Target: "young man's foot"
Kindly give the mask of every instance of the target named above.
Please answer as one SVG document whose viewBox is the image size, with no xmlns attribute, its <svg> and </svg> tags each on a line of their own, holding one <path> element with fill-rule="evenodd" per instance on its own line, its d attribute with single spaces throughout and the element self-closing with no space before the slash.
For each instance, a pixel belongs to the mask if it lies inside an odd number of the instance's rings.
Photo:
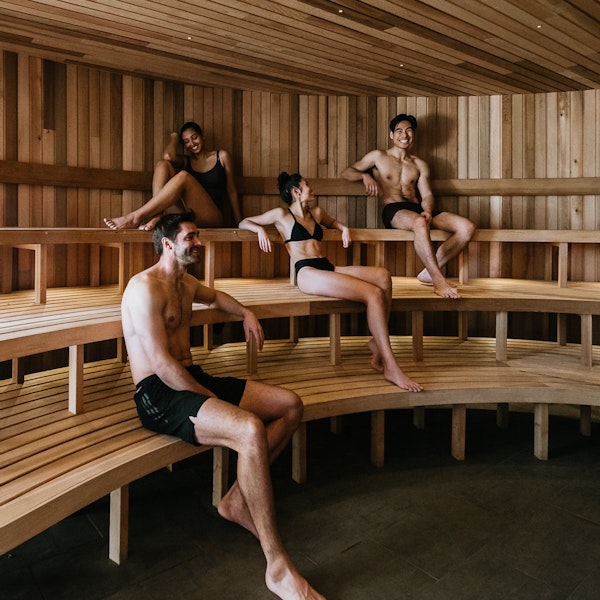
<svg viewBox="0 0 600 600">
<path fill-rule="evenodd" d="M 239 487 L 236 481 L 218 505 L 217 510 L 220 516 L 227 520 L 235 523 L 245 528 L 257 538 L 258 534 L 253 521 L 241 494 Z"/>
<path fill-rule="evenodd" d="M 280 567 L 268 566 L 265 578 L 266 584 L 269 590 L 283 600 L 326 600 L 325 597 L 312 588 L 305 578 L 301 576 L 291 564 L 287 564 Z"/>
</svg>

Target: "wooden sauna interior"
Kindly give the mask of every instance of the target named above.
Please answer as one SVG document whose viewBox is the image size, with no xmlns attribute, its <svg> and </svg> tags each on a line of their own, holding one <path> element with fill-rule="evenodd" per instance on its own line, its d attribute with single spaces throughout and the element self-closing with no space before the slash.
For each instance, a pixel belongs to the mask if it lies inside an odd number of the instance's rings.
<svg viewBox="0 0 600 600">
<path fill-rule="evenodd" d="M 536 180 L 527 196 L 501 194 L 488 181 L 486 194 L 438 197 L 438 205 L 468 217 L 480 228 L 549 229 L 599 229 L 600 193 L 589 193 L 589 180 L 600 182 L 600 4 L 578 0 L 429 1 L 222 0 L 188 3 L 171 0 L 68 2 L 57 0 L 4 0 L 0 6 L 0 227 L 103 227 L 102 218 L 127 212 L 148 200 L 151 191 L 120 188 L 123 171 L 141 172 L 148 182 L 169 134 L 189 119 L 202 124 L 207 145 L 230 150 L 242 193 L 244 177 L 275 179 L 279 171 L 301 172 L 318 189 L 319 180 L 338 179 L 342 170 L 373 147 L 387 148 L 389 119 L 403 111 L 419 118 L 415 153 L 429 162 L 434 180 Z M 497 250 L 477 245 L 469 255 L 471 275 L 543 278 L 545 263 L 532 245 L 523 244 Z M 217 260 L 217 276 L 286 276 L 288 259 L 280 247 L 273 256 L 261 255 L 257 247 L 224 246 Z M 48 285 L 55 287 L 89 284 L 88 249 L 80 245 L 54 247 L 48 261 Z M 32 164 L 52 165 L 64 178 L 82 168 L 105 169 L 111 182 L 98 187 L 54 185 L 15 181 L 13 163 L 18 162 L 21 175 Z M 382 227 L 375 198 L 326 194 L 318 199 L 328 212 L 352 227 Z M 27 290 L 33 286 L 32 255 L 24 250 L 12 250 L 0 256 L 12 262 L 11 281 L 3 281 L 3 290 Z M 573 253 L 569 278 L 596 282 L 600 275 L 600 254 L 591 244 Z M 552 338 L 554 323 L 549 316 L 517 315 L 511 322 L 513 336 Z M 419 267 L 411 243 L 388 247 L 385 264 L 394 275 L 414 275 Z M 275 196 L 242 194 L 243 215 L 251 215 L 275 205 Z M 116 282 L 118 256 L 110 249 L 102 249 L 101 284 Z M 427 331 L 451 334 L 455 326 L 453 314 L 439 313 L 426 322 Z M 494 323 L 484 313 L 472 322 L 474 335 L 489 335 Z M 392 320 L 392 333 L 406 333 L 411 325 L 408 316 L 396 313 Z M 350 316 L 344 323 L 345 333 L 363 333 L 364 320 Z M 555 194 L 552 180 L 573 179 L 568 194 Z M 347 252 L 333 244 L 327 251 L 333 262 L 348 260 Z M 53 366 L 66 359 L 59 354 L 29 359 Z M 155 259 L 150 246 L 138 256 L 140 269 Z M 307 331 L 318 334 L 323 323 L 315 318 L 303 324 Z M 91 356 L 113 352 L 108 344 L 87 349 Z M 283 323 L 269 324 L 269 335 L 276 336 L 286 327 Z M 574 324 L 570 335 L 575 340 L 579 331 Z M 236 337 L 234 327 L 223 335 Z"/>
</svg>

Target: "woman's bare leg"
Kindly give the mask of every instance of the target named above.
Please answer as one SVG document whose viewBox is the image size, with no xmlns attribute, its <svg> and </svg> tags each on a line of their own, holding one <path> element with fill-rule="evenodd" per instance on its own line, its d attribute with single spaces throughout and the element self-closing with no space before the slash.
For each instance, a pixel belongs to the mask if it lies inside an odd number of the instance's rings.
<svg viewBox="0 0 600 600">
<path fill-rule="evenodd" d="M 169 209 L 181 212 L 192 210 L 196 213 L 196 224 L 200 227 L 219 227 L 222 223 L 222 215 L 220 211 L 204 188 L 187 171 L 181 171 L 170 179 L 166 183 L 148 202 L 138 209 L 120 217 L 104 220 L 107 226 L 112 229 L 119 229 L 136 228 L 145 223 L 153 217 Z"/>
<path fill-rule="evenodd" d="M 403 372 L 397 363 L 390 344 L 387 320 L 389 310 L 386 306 L 385 293 L 379 286 L 350 275 L 352 267 L 337 268 L 335 272 L 318 270 L 311 267 L 304 267 L 299 271 L 297 279 L 298 286 L 303 292 L 312 294 L 329 296 L 363 302 L 366 306 L 367 318 L 368 325 L 381 355 L 384 375 L 390 382 L 410 391 L 421 391 L 422 387 Z"/>
<path fill-rule="evenodd" d="M 178 172 L 170 161 L 166 159 L 157 162 L 153 174 L 152 189 L 153 197 L 157 195 L 166 184 Z M 147 221 L 139 225 L 138 228 L 144 230 L 149 231 L 153 230 L 156 224 L 163 214 L 167 212 L 171 212 L 171 208 L 167 208 L 166 210 L 152 217 Z"/>
</svg>

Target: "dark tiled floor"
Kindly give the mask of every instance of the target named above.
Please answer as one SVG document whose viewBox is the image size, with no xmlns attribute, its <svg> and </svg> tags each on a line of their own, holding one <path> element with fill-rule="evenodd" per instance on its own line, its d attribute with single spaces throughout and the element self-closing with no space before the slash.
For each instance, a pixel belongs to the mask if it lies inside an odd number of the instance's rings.
<svg viewBox="0 0 600 600">
<path fill-rule="evenodd" d="M 532 456 L 532 415 L 512 413 L 509 430 L 497 430 L 493 411 L 468 412 L 467 460 L 460 464 L 449 457 L 450 414 L 447 410 L 428 411 L 425 431 L 412 429 L 410 412 L 388 414 L 386 467 L 377 470 L 368 463 L 368 416 L 345 417 L 343 436 L 329 434 L 327 421 L 309 426 L 309 482 L 298 487 L 289 479 L 289 454 L 282 456 L 273 469 L 280 527 L 289 551 L 300 570 L 329 600 L 474 599 L 595 599 L 600 597 L 600 427 L 595 424 L 592 439 L 579 437 L 577 422 L 561 418 L 551 418 L 551 459 L 544 463 Z M 274 598 L 263 585 L 264 561 L 257 542 L 250 534 L 220 519 L 210 505 L 211 457 L 204 455 L 177 465 L 172 473 L 164 469 L 134 484 L 131 491 L 130 557 L 121 567 L 107 560 L 107 500 L 99 501 L 0 559 L 0 598 L 9 600 L 69 599 L 151 600 L 176 599 L 229 600 Z"/>
</svg>

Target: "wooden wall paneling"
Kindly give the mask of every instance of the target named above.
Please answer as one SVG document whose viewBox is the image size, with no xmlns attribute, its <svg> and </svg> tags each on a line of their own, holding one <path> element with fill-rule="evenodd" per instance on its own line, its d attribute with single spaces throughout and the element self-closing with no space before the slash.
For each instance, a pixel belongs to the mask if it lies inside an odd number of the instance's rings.
<svg viewBox="0 0 600 600">
<path fill-rule="evenodd" d="M 194 112 L 194 114 L 199 114 L 199 117 L 194 116 L 194 120 L 199 121 L 204 133 L 205 141 L 208 147 L 215 148 L 217 143 L 217 132 L 215 132 L 215 124 L 214 105 L 213 90 L 209 88 L 200 88 L 198 96 L 198 100 L 200 101 L 200 110 L 198 113 Z"/>
<path fill-rule="evenodd" d="M 571 150 L 569 144 L 570 140 L 571 120 L 571 95 L 567 93 L 558 93 L 558 121 L 557 126 L 558 140 L 558 177 L 569 177 L 571 169 Z M 558 204 L 558 228 L 565 229 L 570 227 L 570 212 L 568 203 L 563 197 Z"/>
<path fill-rule="evenodd" d="M 152 140 L 153 160 L 152 169 L 158 160 L 162 159 L 165 145 L 171 132 L 169 130 L 171 122 L 167 120 L 168 111 L 164 101 L 165 82 L 161 81 L 153 81 L 153 98 L 152 117 Z"/>
<path fill-rule="evenodd" d="M 512 107 L 511 128 L 512 136 L 511 169 L 512 177 L 520 178 L 524 178 L 524 139 L 525 133 L 524 118 L 523 96 L 512 96 Z M 524 213 L 525 197 L 513 195 L 511 198 L 510 215 L 510 226 L 519 229 L 525 228 Z"/>
<path fill-rule="evenodd" d="M 18 64 L 17 94 L 18 152 L 18 160 L 29 161 L 31 156 L 31 134 L 30 123 L 31 101 L 30 86 L 31 82 L 29 73 L 31 61 L 28 56 L 18 55 Z M 31 226 L 31 185 L 21 184 L 18 186 L 17 211 L 17 226 Z M 16 253 L 18 257 L 18 289 L 24 289 L 32 287 L 33 283 L 32 273 L 33 267 L 33 257 L 31 252 L 20 250 Z"/>
<path fill-rule="evenodd" d="M 97 70 L 91 70 L 89 74 L 89 162 L 88 166 L 93 167 L 100 168 L 101 157 L 100 154 L 100 140 L 102 109 L 100 102 L 100 72 Z M 93 227 L 100 227 L 102 223 L 101 207 L 100 202 L 100 190 L 92 188 L 89 192 L 88 221 L 88 226 Z"/>
<path fill-rule="evenodd" d="M 42 112 L 41 149 L 42 153 L 41 162 L 45 164 L 56 164 L 56 104 L 57 100 L 56 89 L 55 64 L 44 60 L 42 64 Z M 41 213 L 40 226 L 57 226 L 57 213 L 56 209 L 57 193 L 57 188 L 50 186 L 41 186 Z M 47 249 L 47 275 L 47 286 L 55 286 L 56 256 L 56 249 L 53 245 Z"/>
<path fill-rule="evenodd" d="M 583 91 L 583 114 L 582 121 L 583 125 L 582 152 L 582 176 L 594 176 L 600 172 L 600 134 L 597 130 L 600 126 L 600 97 L 599 90 Z M 597 229 L 599 225 L 600 194 L 584 196 L 583 229 Z M 600 271 L 599 257 L 592 248 L 587 248 L 583 259 L 584 269 L 584 280 L 589 281 L 594 281 Z"/>
<path fill-rule="evenodd" d="M 535 177 L 535 153 L 536 141 L 535 136 L 536 132 L 535 125 L 535 98 L 533 94 L 527 94 L 523 96 L 523 156 L 524 160 L 523 175 L 526 179 Z M 523 220 L 524 228 L 533 228 L 535 221 L 535 206 L 532 197 L 524 197 L 524 205 Z"/>
<path fill-rule="evenodd" d="M 67 165 L 67 101 L 66 97 L 67 83 L 67 72 L 66 65 L 53 63 L 54 92 L 53 115 L 54 137 L 54 164 Z M 66 264 L 67 258 L 67 249 L 65 245 L 53 247 L 53 275 L 52 282 L 48 281 L 48 285 L 64 286 L 66 282 L 66 270 L 57 266 Z M 67 222 L 67 188 L 58 186 L 54 191 L 54 225 L 59 226 L 65 226 Z"/>
<path fill-rule="evenodd" d="M 79 67 L 77 73 L 77 166 L 90 166 L 90 159 L 91 123 L 93 108 L 91 104 L 90 85 L 91 69 Z M 76 259 L 76 270 L 74 276 L 77 285 L 86 285 L 89 281 L 89 248 L 84 245 L 77 245 L 72 249 Z M 77 192 L 77 209 L 76 226 L 81 227 L 89 226 L 90 213 L 89 215 L 90 190 L 80 188 Z"/>
<path fill-rule="evenodd" d="M 128 170 L 140 171 L 147 167 L 144 163 L 145 155 L 144 147 L 151 143 L 153 138 L 151 130 L 147 131 L 145 126 L 146 116 L 140 108 L 145 106 L 144 98 L 145 92 L 144 79 L 136 77 L 125 76 L 123 82 L 123 169 Z M 123 190 L 123 212 L 128 212 L 141 206 L 146 199 L 141 191 Z M 139 272 L 145 268 L 144 256 L 134 250 L 132 254 L 130 267 L 133 272 Z"/>
<path fill-rule="evenodd" d="M 142 170 L 149 171 L 153 171 L 156 160 L 162 157 L 162 153 L 155 154 L 153 143 L 154 141 L 154 130 L 155 124 L 153 116 L 154 106 L 154 86 L 152 81 L 147 79 L 142 79 L 143 91 L 143 102 L 141 106 L 143 118 L 144 136 L 144 142 L 142 148 Z M 143 196 L 142 201 L 144 202 L 151 197 L 151 193 Z"/>
<path fill-rule="evenodd" d="M 346 150 L 347 164 L 340 166 L 341 171 L 354 162 L 365 154 L 367 150 L 361 153 L 358 149 L 358 139 L 362 135 L 364 140 L 364 128 L 366 120 L 366 98 L 360 98 L 353 96 L 348 99 L 347 130 L 347 146 Z M 351 208 L 349 208 L 355 227 L 359 223 L 364 223 L 366 227 L 367 217 L 367 202 L 361 197 L 355 197 L 349 200 Z"/>
<path fill-rule="evenodd" d="M 98 167 L 107 169 L 111 168 L 112 164 L 111 150 L 114 133 L 112 126 L 112 108 L 111 97 L 112 79 L 108 71 L 99 71 L 98 76 Z M 104 285 L 110 283 L 115 283 L 118 279 L 118 252 L 112 248 L 100 247 L 99 252 L 100 265 L 99 278 L 99 284 Z M 111 210 L 112 195 L 115 195 L 115 190 L 98 190 L 98 212 L 97 221 L 91 221 L 91 226 L 104 227 L 103 218 L 117 215 L 118 213 Z"/>
<path fill-rule="evenodd" d="M 261 176 L 260 102 L 261 102 L 260 94 L 256 92 L 243 92 L 242 121 L 243 153 L 243 176 Z M 242 256 L 242 276 L 247 277 L 258 277 L 260 272 L 260 250 L 257 244 L 243 244 L 245 251 Z M 247 216 L 252 216 L 263 212 L 263 198 L 259 196 L 248 196 L 243 197 L 242 215 Z"/>
<path fill-rule="evenodd" d="M 583 172 L 583 131 L 584 127 L 583 114 L 583 93 L 571 94 L 571 122 L 569 139 L 570 155 L 570 177 L 581 177 Z M 573 195 L 568 197 L 570 217 L 570 229 L 585 229 L 584 216 L 584 200 L 582 195 Z M 574 244 L 571 248 L 570 257 L 570 279 L 579 280 L 584 279 L 585 248 L 578 244 Z"/>
<path fill-rule="evenodd" d="M 111 168 L 119 169 L 123 169 L 123 141 L 124 119 L 123 92 L 123 75 L 111 73 L 109 86 L 110 108 L 109 144 L 109 152 L 108 157 Z M 122 190 L 111 190 L 110 203 L 106 208 L 110 210 L 110 215 L 120 215 L 123 211 L 123 194 Z M 116 281 L 118 272 L 118 253 L 111 249 L 111 282 Z"/>
<path fill-rule="evenodd" d="M 329 120 L 330 111 L 335 111 L 335 104 L 330 108 L 329 96 L 319 96 L 317 99 L 318 111 L 316 116 L 317 122 L 317 143 L 316 152 L 317 166 L 316 177 L 321 178 L 326 178 L 328 173 L 329 153 L 330 149 L 329 144 L 329 129 L 335 121 L 335 117 L 332 113 L 332 121 Z"/>
<path fill-rule="evenodd" d="M 546 148 L 548 143 L 547 132 L 547 94 L 534 94 L 534 113 L 535 140 L 534 149 L 534 177 L 540 177 L 542 178 L 546 176 Z M 546 226 L 547 208 L 547 199 L 543 196 L 535 196 L 530 199 L 534 207 L 533 228 L 538 229 L 544 229 Z"/>
<path fill-rule="evenodd" d="M 465 97 L 458 97 L 457 116 L 458 146 L 456 161 L 456 177 L 460 179 L 466 179 L 468 176 L 468 143 L 469 139 L 468 122 L 468 99 Z"/>
<path fill-rule="evenodd" d="M 305 178 L 313 178 L 318 176 L 319 139 L 319 104 L 318 97 L 314 96 L 300 96 L 300 117 L 299 121 L 300 125 L 299 142 L 299 171 Z"/>
<path fill-rule="evenodd" d="M 559 94 L 550 92 L 547 96 L 546 131 L 546 137 L 547 143 L 545 148 L 546 154 L 545 160 L 546 168 L 545 178 L 559 177 L 559 141 L 558 137 L 559 133 L 558 123 L 559 119 Z M 556 196 L 548 196 L 546 199 L 546 228 L 553 229 L 559 228 L 558 208 L 559 198 Z"/>
<path fill-rule="evenodd" d="M 397 110 L 396 105 L 396 99 L 392 99 L 387 97 L 377 97 L 377 116 L 375 125 L 376 133 L 376 139 L 375 148 L 386 149 L 390 147 L 389 128 L 389 123 L 392 117 L 388 116 L 393 113 L 397 114 L 405 111 Z"/>
</svg>

